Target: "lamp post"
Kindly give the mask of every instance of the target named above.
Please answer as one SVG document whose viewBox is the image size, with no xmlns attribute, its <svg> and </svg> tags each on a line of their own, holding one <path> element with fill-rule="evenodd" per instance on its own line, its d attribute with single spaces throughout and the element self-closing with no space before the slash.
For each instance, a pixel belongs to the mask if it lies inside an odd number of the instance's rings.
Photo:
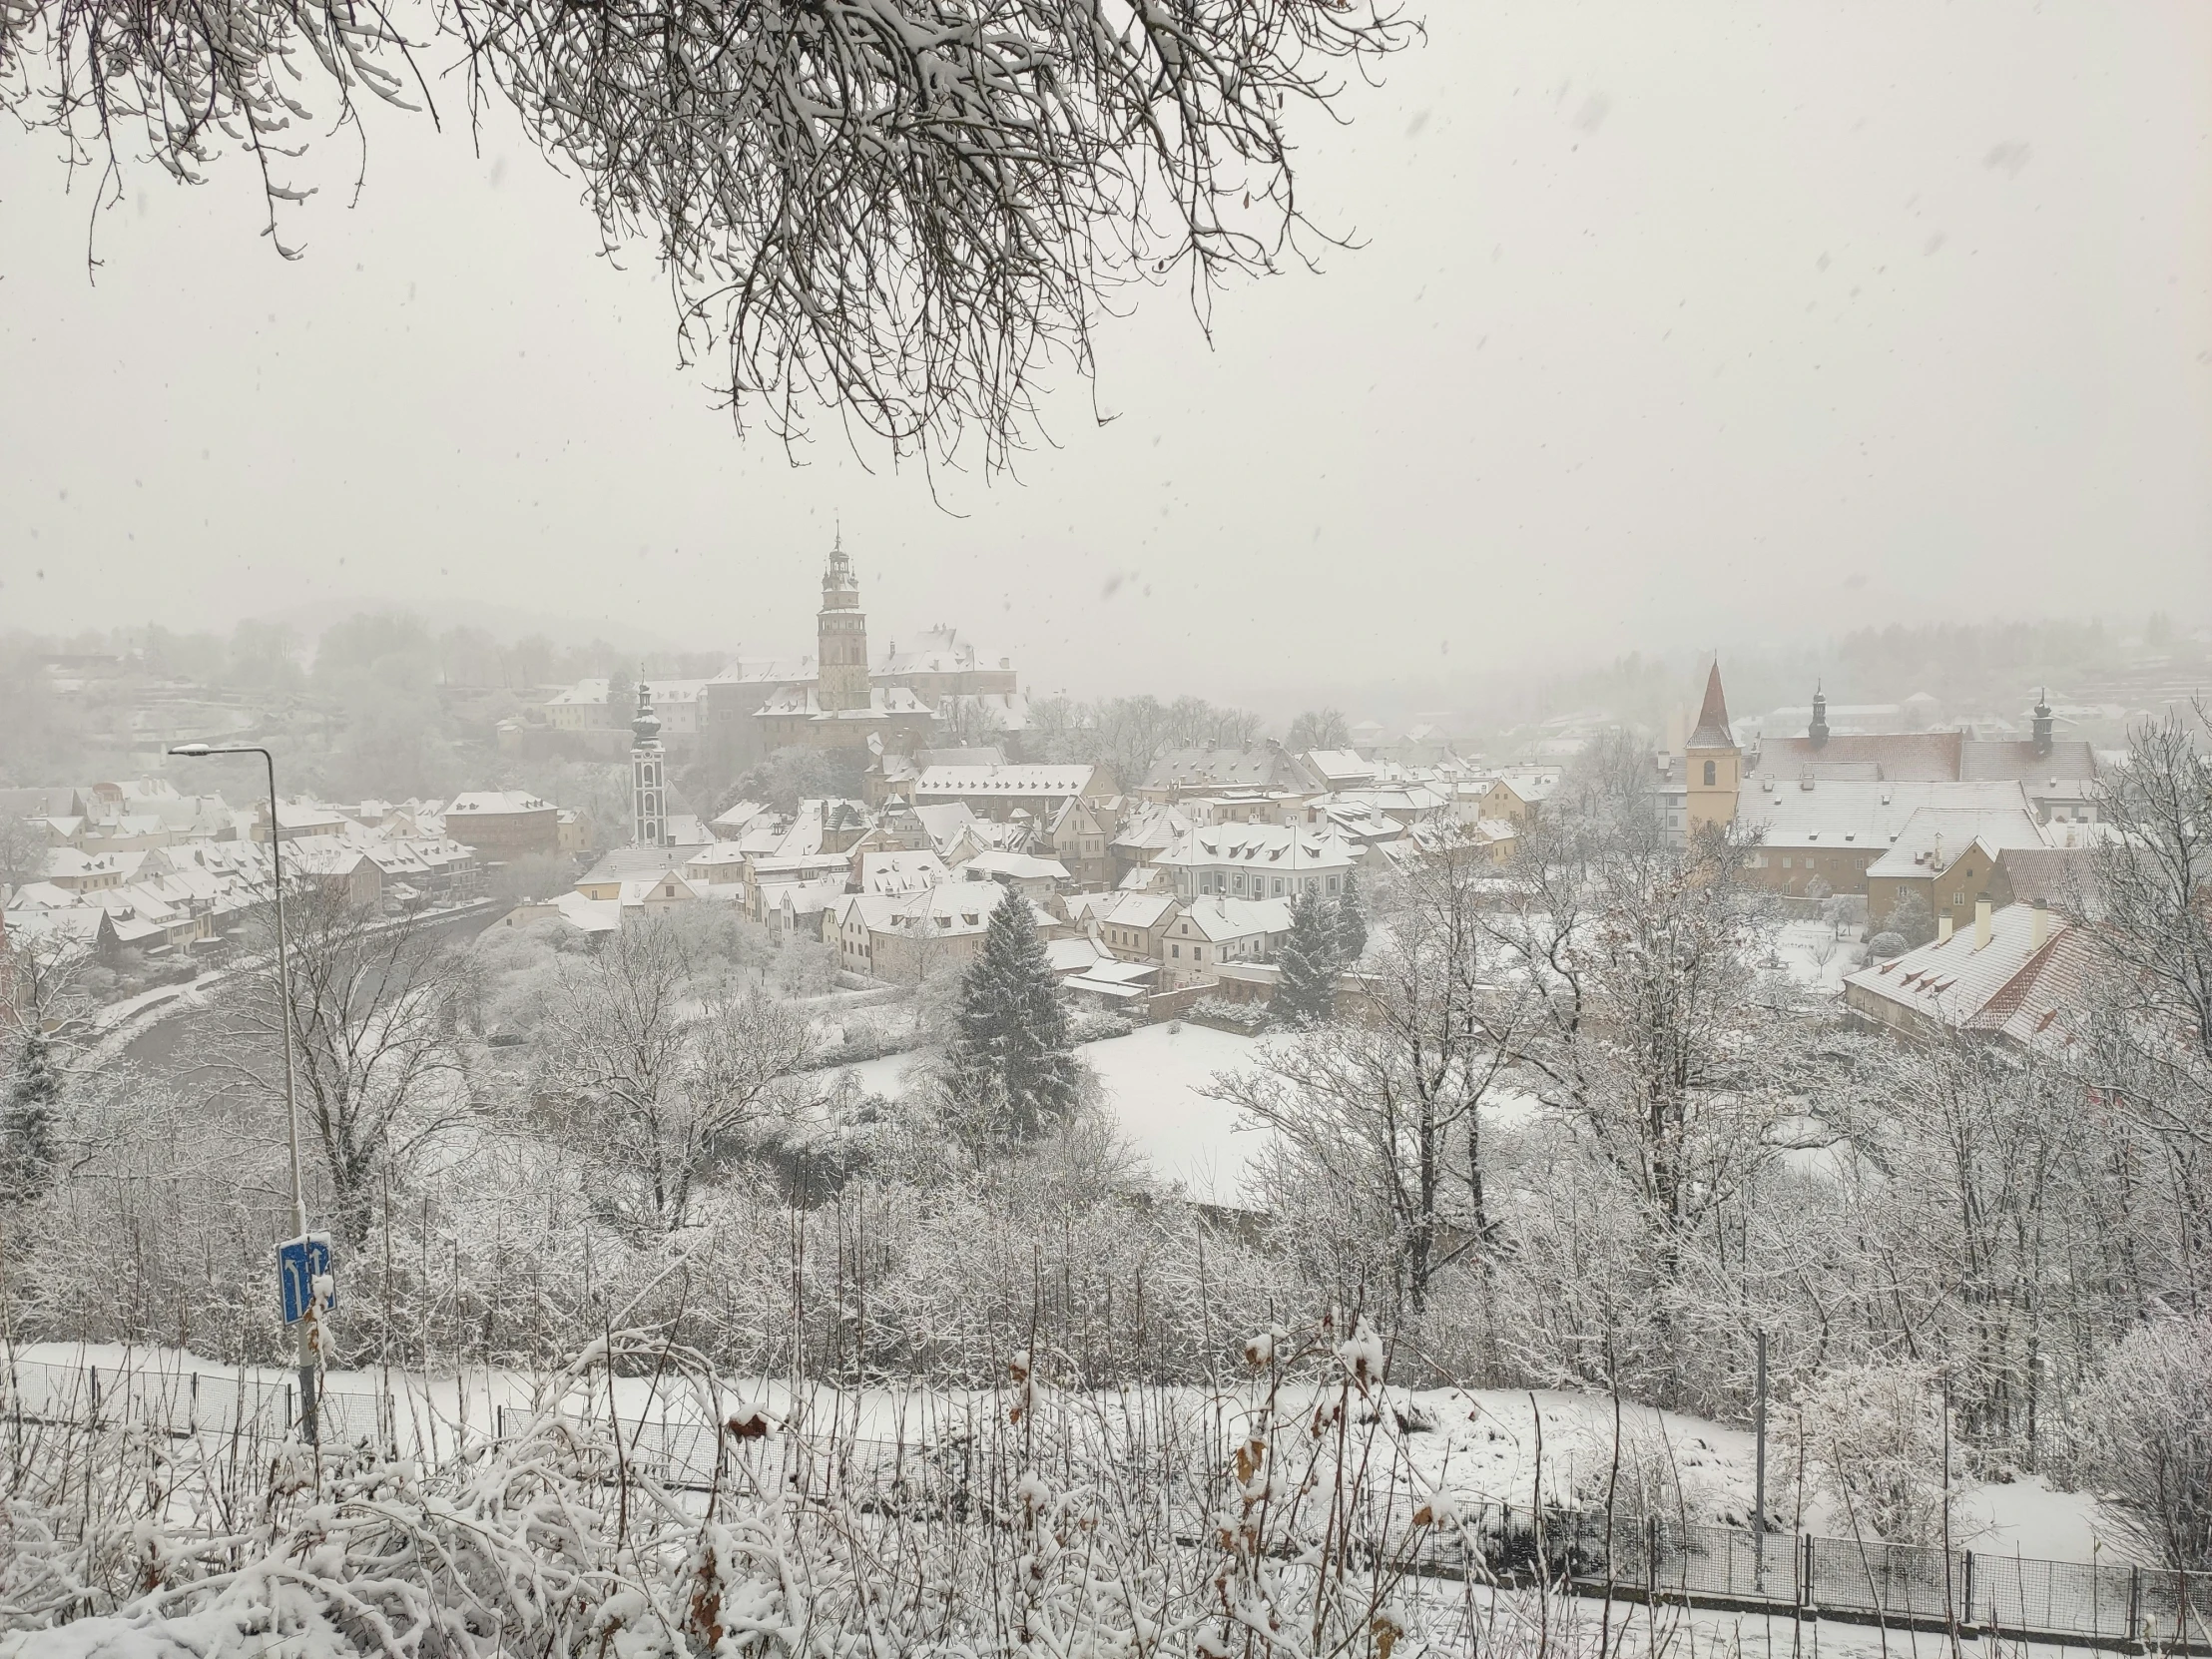
<svg viewBox="0 0 2212 1659">
<path fill-rule="evenodd" d="M 169 755 L 193 759 L 232 755 L 260 755 L 266 764 L 269 792 L 274 898 L 283 1044 L 283 1074 L 294 1235 L 306 1247 L 307 1227 L 295 1093 L 292 1021 L 288 971 L 288 940 L 283 918 L 281 849 L 274 760 L 270 750 L 257 746 L 212 746 L 204 742 L 171 747 Z M 296 1321 L 296 1359 L 302 1438 L 310 1445 L 318 1441 L 315 1357 L 313 1343 L 314 1306 L 310 1282 L 301 1319 Z"/>
<path fill-rule="evenodd" d="M 1754 1538 L 1755 1542 L 1755 1591 L 1764 1594 L 1766 1573 L 1768 1408 L 1768 1333 L 1762 1328 L 1756 1334 L 1756 1407 L 1755 1418 L 1756 1442 Z"/>
</svg>

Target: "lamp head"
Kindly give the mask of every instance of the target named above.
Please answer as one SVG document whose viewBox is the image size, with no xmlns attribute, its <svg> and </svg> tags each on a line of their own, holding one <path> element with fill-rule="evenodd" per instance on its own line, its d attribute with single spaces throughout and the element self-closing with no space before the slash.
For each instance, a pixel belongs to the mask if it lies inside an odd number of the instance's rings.
<svg viewBox="0 0 2212 1659">
<path fill-rule="evenodd" d="M 211 746 L 203 741 L 171 747 L 168 752 L 171 756 L 193 758 L 203 758 L 211 754 Z"/>
</svg>

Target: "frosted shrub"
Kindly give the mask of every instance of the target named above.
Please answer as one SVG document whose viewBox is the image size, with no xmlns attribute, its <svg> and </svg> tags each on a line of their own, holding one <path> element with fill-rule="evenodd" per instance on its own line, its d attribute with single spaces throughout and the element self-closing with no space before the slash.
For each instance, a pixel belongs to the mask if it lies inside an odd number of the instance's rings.
<svg viewBox="0 0 2212 1659">
<path fill-rule="evenodd" d="M 1805 1430 L 1824 1493 L 1835 1503 L 1836 1516 L 1855 1536 L 1926 1545 L 1943 1541 L 1946 1529 L 1946 1501 L 1944 1408 L 1933 1368 L 1917 1365 L 1855 1365 L 1824 1374 L 1803 1399 Z"/>
<path fill-rule="evenodd" d="M 2170 1567 L 2194 1571 L 2212 1570 L 2212 1317 L 2145 1325 L 2117 1346 L 2076 1407 L 2078 1425 L 2073 1455 L 2075 1477 L 2105 1494 L 2105 1504 L 2137 1545 Z"/>
</svg>

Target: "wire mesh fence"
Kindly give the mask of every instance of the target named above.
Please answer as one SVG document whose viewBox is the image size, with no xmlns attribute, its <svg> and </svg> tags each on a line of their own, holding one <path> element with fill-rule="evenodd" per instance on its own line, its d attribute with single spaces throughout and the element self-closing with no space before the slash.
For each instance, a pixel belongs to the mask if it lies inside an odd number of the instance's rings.
<svg viewBox="0 0 2212 1659">
<path fill-rule="evenodd" d="M 2021 1638 L 2212 1653 L 2212 1574 L 2116 1563 L 2058 1561 L 1982 1551 L 1781 1533 L 1758 1536 L 1747 1529 L 1650 1518 L 1607 1517 L 1601 1512 L 1488 1505 L 1469 1521 L 1482 1567 L 1492 1573 L 1677 1600 L 1707 1599 L 1811 1615 L 1846 1616 L 1902 1625 L 1948 1627 Z M 1453 1546 L 1440 1542 L 1429 1547 L 1448 1558 Z"/>
<path fill-rule="evenodd" d="M 249 1375 L 176 1367 L 139 1359 L 74 1366 L 18 1359 L 0 1360 L 0 1407 L 12 1424 L 38 1423 L 132 1427 L 177 1438 L 215 1434 L 275 1442 L 293 1432 L 299 1408 L 296 1384 Z M 385 1450 L 434 1449 L 435 1428 L 426 1413 L 410 1410 L 407 1391 L 324 1388 L 316 1390 L 317 1432 L 325 1446 L 364 1445 Z"/>
</svg>

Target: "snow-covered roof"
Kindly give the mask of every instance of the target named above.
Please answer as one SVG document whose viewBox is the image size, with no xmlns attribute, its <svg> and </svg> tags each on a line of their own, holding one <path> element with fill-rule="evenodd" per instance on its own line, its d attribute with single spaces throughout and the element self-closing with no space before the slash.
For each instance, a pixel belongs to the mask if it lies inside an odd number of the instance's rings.
<svg viewBox="0 0 2212 1659">
<path fill-rule="evenodd" d="M 1865 1012 L 1907 1013 L 1941 1027 L 2003 1035 L 2024 1043 L 2067 1040 L 2072 1016 L 2086 1011 L 2086 988 L 2097 969 L 2098 952 L 2089 931 L 2045 911 L 2043 943 L 2035 943 L 2036 913 L 2030 904 L 2014 903 L 1991 912 L 1988 945 L 1976 948 L 1976 926 L 1969 925 L 1940 940 L 1855 972 L 1845 978 L 1847 1002 Z"/>
<path fill-rule="evenodd" d="M 1045 950 L 1048 962 L 1054 972 L 1065 975 L 1083 972 L 1108 959 L 1089 938 L 1082 935 L 1045 940 Z"/>
<path fill-rule="evenodd" d="M 994 879 L 1067 881 L 1070 873 L 1058 859 L 992 848 L 977 853 L 962 866 L 971 878 L 986 877 Z"/>
<path fill-rule="evenodd" d="M 860 856 L 858 875 L 859 890 L 864 893 L 883 894 L 901 894 L 917 891 L 947 879 L 950 872 L 934 849 L 864 851 Z"/>
<path fill-rule="evenodd" d="M 1150 927 L 1166 921 L 1180 902 L 1172 893 L 1144 891 L 1122 893 L 1100 919 L 1110 925 L 1140 928 Z"/>
<path fill-rule="evenodd" d="M 1355 750 L 1317 750 L 1306 752 L 1301 759 L 1325 782 L 1339 788 L 1375 778 L 1378 770 L 1376 763 L 1362 758 Z"/>
<path fill-rule="evenodd" d="M 446 817 L 484 817 L 553 811 L 553 804 L 523 791 L 482 791 L 458 794 L 445 810 Z"/>
<path fill-rule="evenodd" d="M 1749 828 L 1761 829 L 1766 846 L 1840 848 L 1847 846 L 1889 848 L 1917 813 L 1930 808 L 1975 813 L 2019 812 L 2033 818 L 2025 794 L 2017 782 L 1963 783 L 1942 781 L 1885 782 L 1854 780 L 1802 780 L 1796 784 L 1764 782 L 1758 792 L 1747 790 L 1739 797 L 1738 820 Z"/>
<path fill-rule="evenodd" d="M 1357 857 L 1353 847 L 1333 822 L 1315 826 L 1284 826 L 1257 824 L 1214 825 L 1195 828 L 1176 839 L 1160 857 L 1159 863 L 1173 867 L 1209 867 L 1222 864 L 1257 867 L 1279 873 L 1332 870 L 1350 867 Z"/>
<path fill-rule="evenodd" d="M 917 804 L 925 797 L 964 797 L 1007 798 L 1026 796 L 1078 795 L 1091 788 L 1098 769 L 1091 765 L 933 765 L 923 769 L 912 790 Z"/>
<path fill-rule="evenodd" d="M 2024 809 L 1974 810 L 1924 808 L 1913 815 L 1891 842 L 1888 849 L 1867 868 L 1869 877 L 1895 877 L 1938 873 L 1950 867 L 1973 844 L 1978 843 L 1992 856 L 2009 848 L 2047 848 L 2048 836 L 2033 815 Z"/>
<path fill-rule="evenodd" d="M 1187 925 L 1212 942 L 1221 943 L 1239 939 L 1288 933 L 1292 925 L 1292 906 L 1288 900 L 1206 896 L 1194 900 L 1177 923 L 1178 928 Z"/>
</svg>

